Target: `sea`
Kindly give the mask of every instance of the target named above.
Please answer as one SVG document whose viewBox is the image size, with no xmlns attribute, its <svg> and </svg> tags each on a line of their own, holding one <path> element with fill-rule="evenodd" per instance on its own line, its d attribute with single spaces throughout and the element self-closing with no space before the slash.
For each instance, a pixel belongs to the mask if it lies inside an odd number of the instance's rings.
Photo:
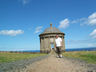
<svg viewBox="0 0 96 72">
<path fill-rule="evenodd" d="M 66 49 L 64 50 L 68 52 L 69 51 L 96 51 L 96 47 L 91 47 L 93 48 L 76 48 Z M 40 50 L 23 50 L 25 51 L 21 51 L 24 52 L 40 52 Z"/>
</svg>

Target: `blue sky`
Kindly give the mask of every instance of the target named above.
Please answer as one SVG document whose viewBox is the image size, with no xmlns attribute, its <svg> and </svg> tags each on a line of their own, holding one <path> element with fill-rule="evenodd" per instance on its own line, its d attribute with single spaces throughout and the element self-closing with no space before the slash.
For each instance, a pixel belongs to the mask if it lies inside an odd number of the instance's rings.
<svg viewBox="0 0 96 72">
<path fill-rule="evenodd" d="M 65 39 L 66 49 L 71 48 L 79 48 L 92 47 L 96 47 L 96 0 L 0 0 L 0 51 L 17 50 L 39 50 L 40 48 L 40 43 L 38 35 L 44 31 L 47 27 L 50 27 L 50 23 L 52 23 L 52 26 L 57 28 L 61 30 L 60 31 L 65 33 Z"/>
</svg>

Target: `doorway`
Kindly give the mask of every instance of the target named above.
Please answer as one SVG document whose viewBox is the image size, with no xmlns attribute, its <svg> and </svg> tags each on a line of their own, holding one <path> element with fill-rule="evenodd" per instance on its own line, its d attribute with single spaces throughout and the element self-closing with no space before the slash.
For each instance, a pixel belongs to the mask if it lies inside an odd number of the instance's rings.
<svg viewBox="0 0 96 72">
<path fill-rule="evenodd" d="M 54 43 L 51 43 L 51 50 L 54 49 Z"/>
</svg>

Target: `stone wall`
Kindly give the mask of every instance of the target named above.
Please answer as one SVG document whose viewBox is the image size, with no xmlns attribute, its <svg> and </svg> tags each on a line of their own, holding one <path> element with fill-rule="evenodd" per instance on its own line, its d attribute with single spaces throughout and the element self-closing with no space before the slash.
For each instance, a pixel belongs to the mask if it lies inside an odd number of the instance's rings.
<svg viewBox="0 0 96 72">
<path fill-rule="evenodd" d="M 56 35 L 58 34 L 58 36 L 62 38 L 63 44 L 62 50 L 64 51 L 65 49 L 65 43 L 64 38 L 64 34 L 60 33 L 62 34 L 58 33 L 52 33 L 50 34 L 45 34 L 41 36 L 40 37 L 40 52 L 44 52 L 47 53 L 45 52 L 49 53 L 51 51 L 51 47 L 50 38 L 53 38 L 54 40 L 54 45 L 55 43 Z"/>
</svg>

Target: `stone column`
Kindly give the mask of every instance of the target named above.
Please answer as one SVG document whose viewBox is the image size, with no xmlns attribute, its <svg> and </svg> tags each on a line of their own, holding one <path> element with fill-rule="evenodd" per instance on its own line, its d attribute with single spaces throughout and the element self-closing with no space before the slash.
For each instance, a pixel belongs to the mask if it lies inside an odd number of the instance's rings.
<svg viewBox="0 0 96 72">
<path fill-rule="evenodd" d="M 48 53 L 50 51 L 50 47 L 49 38 L 47 36 L 46 41 L 46 49 Z"/>
<path fill-rule="evenodd" d="M 43 49 L 43 38 L 41 38 L 40 46 L 40 50 L 42 53 Z"/>
<path fill-rule="evenodd" d="M 42 39 L 40 37 L 40 52 L 42 52 Z"/>
<path fill-rule="evenodd" d="M 44 38 L 44 50 L 46 53 L 47 49 L 47 40 L 48 39 Z"/>
<path fill-rule="evenodd" d="M 50 37 L 48 37 L 48 50 L 50 51 L 51 50 L 50 41 Z"/>
<path fill-rule="evenodd" d="M 41 46 L 42 44 L 41 49 L 43 53 L 44 50 L 44 38 L 42 38 L 42 41 Z"/>
<path fill-rule="evenodd" d="M 65 38 L 64 40 L 64 52 L 65 50 Z"/>
<path fill-rule="evenodd" d="M 43 47 L 43 38 L 39 38 L 41 39 L 40 46 L 40 50 L 42 53 Z"/>
<path fill-rule="evenodd" d="M 63 37 L 62 36 L 63 46 L 63 51 L 65 51 L 65 42 Z"/>
<path fill-rule="evenodd" d="M 48 38 L 46 36 L 44 39 L 44 51 L 47 52 L 48 50 Z"/>
<path fill-rule="evenodd" d="M 46 50 L 45 47 L 46 49 L 45 45 L 46 41 L 44 36 L 43 45 L 43 49 L 44 53 Z"/>
</svg>

